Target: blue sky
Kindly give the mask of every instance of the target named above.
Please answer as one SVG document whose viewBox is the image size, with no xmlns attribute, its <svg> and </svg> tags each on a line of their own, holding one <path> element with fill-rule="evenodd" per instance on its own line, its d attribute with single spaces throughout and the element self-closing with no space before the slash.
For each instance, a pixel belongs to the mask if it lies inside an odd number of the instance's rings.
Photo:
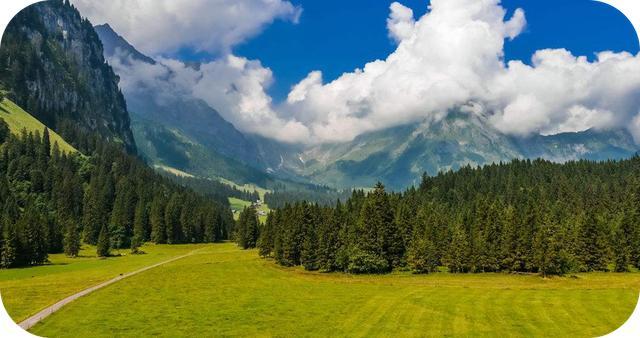
<svg viewBox="0 0 640 338">
<path fill-rule="evenodd" d="M 234 49 L 237 55 L 259 60 L 273 71 L 276 81 L 268 91 L 278 102 L 288 95 L 290 87 L 302 79 L 312 70 L 322 70 L 326 81 L 332 80 L 341 74 L 362 66 L 367 62 L 388 56 L 396 47 L 387 34 L 386 21 L 389 11 L 390 0 L 323 0 L 293 0 L 293 4 L 300 5 L 304 10 L 297 25 L 287 21 L 277 20 L 259 35 Z M 588 0 L 504 0 L 503 5 L 510 13 L 517 8 L 525 9 L 528 24 L 525 32 L 513 41 L 506 44 L 505 51 L 507 59 L 518 59 L 528 62 L 534 51 L 546 48 L 565 48 L 577 55 L 585 55 L 592 59 L 595 52 L 606 50 L 638 52 L 638 41 L 632 26 L 622 14 L 608 5 Z M 413 9 L 416 20 L 427 11 L 425 0 L 403 0 L 402 4 Z M 178 55 L 183 60 L 207 59 L 207 54 L 195 54 L 184 51 Z"/>
<path fill-rule="evenodd" d="M 177 6 L 174 0 L 156 0 L 131 7 L 131 0 L 112 0 L 108 2 L 72 0 L 95 23 L 108 22 L 141 51 L 155 57 L 164 55 L 164 65 L 171 68 L 171 77 L 163 66 L 151 69 L 134 65 L 121 73 L 123 86 L 143 84 L 165 90 L 164 82 L 207 103 L 243 132 L 254 133 L 286 142 L 312 144 L 349 141 L 358 135 L 399 125 L 435 120 L 454 108 L 463 106 L 465 110 L 486 114 L 489 123 L 500 132 L 510 135 L 553 134 L 591 129 L 611 130 L 625 127 L 640 144 L 640 57 L 638 39 L 630 22 L 613 7 L 590 0 L 503 0 L 502 7 L 491 1 L 463 0 L 432 0 L 433 10 L 426 16 L 427 0 L 405 0 L 391 6 L 392 0 L 262 0 L 193 0 Z M 506 67 L 496 56 L 504 52 L 506 60 L 523 60 Z M 204 62 L 198 70 L 175 60 Z M 501 41 L 506 37 L 516 37 L 502 46 Z M 395 41 L 402 41 L 402 48 L 397 48 Z M 505 18 L 500 18 L 505 7 L 507 11 Z M 536 63 L 529 63 L 536 52 Z M 613 51 L 595 57 L 601 51 Z"/>
</svg>

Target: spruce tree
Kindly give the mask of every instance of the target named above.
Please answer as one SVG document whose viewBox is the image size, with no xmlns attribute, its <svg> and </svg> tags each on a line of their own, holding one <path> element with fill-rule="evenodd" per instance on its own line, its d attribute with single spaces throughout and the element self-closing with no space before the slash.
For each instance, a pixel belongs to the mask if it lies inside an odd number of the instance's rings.
<svg viewBox="0 0 640 338">
<path fill-rule="evenodd" d="M 314 214 L 314 211 L 311 206 L 305 204 L 303 217 L 304 237 L 301 249 L 301 263 L 307 271 L 313 271 L 318 270 L 319 267 L 318 262 L 318 238 L 316 228 L 316 222 L 317 220 Z"/>
<path fill-rule="evenodd" d="M 146 235 L 145 234 L 145 229 L 147 228 L 148 220 L 148 216 L 146 208 L 146 204 L 141 198 L 137 204 L 135 212 L 133 234 L 131 241 L 131 249 L 132 253 L 139 253 L 139 247 L 144 243 Z"/>
<path fill-rule="evenodd" d="M 151 204 L 150 212 L 151 234 L 151 241 L 157 244 L 163 244 L 167 242 L 166 232 L 165 217 L 164 213 L 165 209 L 163 198 L 157 195 L 153 200 Z"/>
<path fill-rule="evenodd" d="M 98 238 L 97 245 L 97 256 L 100 257 L 108 257 L 110 254 L 110 240 L 108 230 L 106 225 L 102 225 Z"/>
<path fill-rule="evenodd" d="M 468 238 L 466 233 L 459 221 L 456 221 L 452 230 L 451 239 L 448 252 L 447 252 L 444 263 L 448 267 L 450 272 L 459 273 L 467 272 L 469 269 L 469 257 L 470 251 Z"/>
<path fill-rule="evenodd" d="M 409 266 L 414 273 L 428 273 L 437 271 L 438 262 L 435 245 L 427 237 L 418 235 L 419 236 L 415 236 L 409 247 L 407 261 Z"/>
<path fill-rule="evenodd" d="M 65 225 L 64 242 L 63 240 L 65 254 L 70 257 L 77 257 L 80 249 L 80 238 L 77 225 L 75 221 L 69 218 L 65 220 Z"/>
<path fill-rule="evenodd" d="M 259 251 L 259 255 L 262 257 L 268 257 L 272 254 L 273 250 L 274 243 L 275 221 L 274 219 L 275 215 L 273 212 L 269 212 L 266 220 L 260 232 L 260 235 L 257 244 Z"/>
</svg>

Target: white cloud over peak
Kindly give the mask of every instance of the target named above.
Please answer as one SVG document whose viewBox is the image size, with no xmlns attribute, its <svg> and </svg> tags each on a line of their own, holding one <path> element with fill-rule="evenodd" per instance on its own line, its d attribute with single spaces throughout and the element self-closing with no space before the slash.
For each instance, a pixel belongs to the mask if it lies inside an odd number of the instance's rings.
<svg viewBox="0 0 640 338">
<path fill-rule="evenodd" d="M 513 135 L 548 134 L 596 129 L 627 128 L 640 144 L 640 56 L 627 53 L 601 52 L 593 62 L 562 49 L 539 50 L 532 57 L 530 66 L 520 61 L 504 62 L 504 42 L 516 39 L 526 26 L 525 12 L 519 9 L 508 15 L 498 0 L 432 0 L 428 12 L 416 21 L 410 9 L 396 2 L 391 5 L 387 22 L 388 34 L 397 44 L 397 49 L 383 60 L 376 60 L 326 83 L 321 70 L 313 71 L 292 88 L 285 102 L 275 104 L 266 91 L 274 80 L 272 72 L 258 61 L 233 55 L 228 48 L 254 34 L 264 25 L 279 17 L 296 21 L 300 10 L 283 0 L 194 0 L 186 1 L 152 0 L 96 2 L 85 0 L 74 0 L 85 15 L 101 15 L 135 45 L 155 51 L 174 49 L 185 44 L 200 49 L 222 51 L 220 58 L 195 69 L 175 60 L 160 60 L 165 66 L 148 66 L 122 73 L 123 87 L 140 80 L 150 87 L 160 79 L 168 78 L 173 91 L 187 93 L 205 101 L 242 131 L 255 133 L 282 141 L 312 144 L 348 141 L 361 134 L 404 124 L 438 120 L 454 109 L 465 111 L 465 107 L 474 107 L 470 113 L 481 114 L 500 132 Z M 81 4 L 91 7 L 93 12 L 84 11 Z"/>
<path fill-rule="evenodd" d="M 153 55 L 175 52 L 183 48 L 191 48 L 197 51 L 226 54 L 233 46 L 243 42 L 259 33 L 267 25 L 278 19 L 282 19 L 297 22 L 302 10 L 286 0 L 120 0 L 97 1 L 93 0 L 71 0 L 74 5 L 95 24 L 109 23 L 118 32 L 144 53 Z"/>
<path fill-rule="evenodd" d="M 309 138 L 308 130 L 305 126 L 291 118 L 285 119 L 281 118 L 272 107 L 272 99 L 264 91 L 273 81 L 272 71 L 262 66 L 260 62 L 229 54 L 224 57 L 208 63 L 204 63 L 196 67 L 189 66 L 178 60 L 161 58 L 153 65 L 132 59 L 125 55 L 117 55 L 108 60 L 121 77 L 120 86 L 125 94 L 138 94 L 153 90 L 155 100 L 170 102 L 176 97 L 194 98 L 201 99 L 220 113 L 222 117 L 243 131 L 263 135 L 280 141 L 293 143 Z M 156 104 L 163 105 L 162 101 Z"/>
<path fill-rule="evenodd" d="M 313 72 L 294 89 L 288 99 L 294 110 L 305 116 L 299 119 L 308 125 L 316 142 L 347 141 L 362 133 L 439 116 L 439 112 L 487 95 L 486 80 L 503 70 L 502 56 L 505 38 L 515 37 L 525 26 L 524 16 L 520 10 L 509 20 L 504 20 L 506 12 L 495 0 L 433 0 L 429 12 L 416 22 L 412 23 L 407 8 L 396 3 L 392 4 L 389 24 L 390 34 L 400 40 L 397 49 L 384 60 L 374 61 L 327 84 L 323 83 L 321 73 Z"/>
<path fill-rule="evenodd" d="M 363 133 L 408 123 L 440 119 L 448 111 L 473 102 L 479 103 L 491 124 L 503 133 L 523 136 L 534 133 L 551 134 L 592 129 L 627 128 L 640 143 L 640 57 L 625 53 L 601 52 L 592 63 L 585 57 L 576 57 L 564 49 L 542 50 L 534 53 L 530 67 L 519 60 L 504 64 L 504 42 L 518 37 L 526 25 L 525 12 L 519 8 L 509 18 L 498 0 L 432 0 L 430 10 L 414 23 L 411 10 L 397 3 L 391 5 L 387 26 L 390 34 L 398 43 L 397 49 L 384 60 L 373 61 L 328 83 L 324 83 L 321 71 L 315 71 L 293 88 L 286 102 L 297 118 L 309 128 L 312 142 L 345 142 Z"/>
</svg>

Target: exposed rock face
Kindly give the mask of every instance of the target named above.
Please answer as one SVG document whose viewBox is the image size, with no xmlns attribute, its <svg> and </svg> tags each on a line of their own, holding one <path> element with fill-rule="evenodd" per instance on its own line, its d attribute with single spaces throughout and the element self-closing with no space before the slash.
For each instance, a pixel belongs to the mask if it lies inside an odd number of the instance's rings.
<svg viewBox="0 0 640 338">
<path fill-rule="evenodd" d="M 0 48 L 0 81 L 6 89 L 11 91 L 10 96 L 20 105 L 52 129 L 59 130 L 70 124 L 84 132 L 96 132 L 107 140 L 122 143 L 128 151 L 135 152 L 136 147 L 130 127 L 130 120 L 125 100 L 118 87 L 119 79 L 104 59 L 102 44 L 91 23 L 81 17 L 78 11 L 66 1 L 54 0 L 35 4 L 23 10 L 12 20 L 4 34 Z"/>
</svg>

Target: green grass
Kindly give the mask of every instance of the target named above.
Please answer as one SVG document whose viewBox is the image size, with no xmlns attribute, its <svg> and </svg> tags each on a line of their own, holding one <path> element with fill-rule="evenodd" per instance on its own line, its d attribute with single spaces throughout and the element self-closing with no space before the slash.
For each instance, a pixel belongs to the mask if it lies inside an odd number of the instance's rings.
<svg viewBox="0 0 640 338">
<path fill-rule="evenodd" d="M 246 207 L 250 206 L 251 202 L 232 197 L 229 197 L 228 199 L 232 210 L 237 210 L 238 212 L 234 213 L 234 219 L 237 220 L 239 216 L 239 212 L 241 211 Z M 268 214 L 270 210 L 268 206 L 264 203 L 256 210 L 263 211 Z M 258 215 L 260 222 L 264 223 L 267 217 L 266 215 Z"/>
<path fill-rule="evenodd" d="M 202 245 L 147 245 L 141 248 L 147 254 L 137 255 L 130 255 L 127 249 L 121 251 L 122 256 L 101 259 L 96 257 L 95 247 L 84 245 L 78 258 L 69 258 L 62 254 L 49 255 L 50 264 L 35 267 L 0 270 L 0 292 L 5 307 L 10 315 L 15 321 L 19 322 L 42 309 L 66 297 L 89 287 L 117 276 L 122 273 L 130 272 L 189 252 Z"/>
<path fill-rule="evenodd" d="M 267 260 L 258 259 L 255 251 L 240 251 L 232 243 L 209 246 L 196 254 L 113 284 L 71 304 L 34 327 L 33 333 L 50 337 L 168 336 L 172 337 L 212 336 L 496 336 L 592 337 L 605 334 L 619 327 L 632 313 L 640 288 L 640 274 L 587 274 L 572 278 L 543 279 L 537 276 L 500 274 L 456 275 L 442 273 L 424 276 L 401 273 L 379 276 L 310 273 L 297 268 L 282 268 Z"/>
<path fill-rule="evenodd" d="M 264 200 L 264 196 L 267 192 L 271 192 L 273 191 L 258 186 L 253 184 L 248 184 L 240 185 L 235 183 L 235 182 L 222 178 L 218 178 L 218 180 L 222 183 L 229 185 L 237 189 L 251 192 L 256 191 L 259 195 L 260 199 Z"/>
<path fill-rule="evenodd" d="M 39 121 L 10 100 L 6 99 L 0 103 L 0 118 L 4 119 L 9 126 L 12 133 L 19 135 L 23 129 L 34 132 L 38 131 L 42 134 L 45 126 Z M 52 146 L 57 141 L 61 151 L 69 153 L 72 152 L 76 152 L 76 149 L 69 144 L 61 137 L 50 129 L 50 138 Z"/>
</svg>

